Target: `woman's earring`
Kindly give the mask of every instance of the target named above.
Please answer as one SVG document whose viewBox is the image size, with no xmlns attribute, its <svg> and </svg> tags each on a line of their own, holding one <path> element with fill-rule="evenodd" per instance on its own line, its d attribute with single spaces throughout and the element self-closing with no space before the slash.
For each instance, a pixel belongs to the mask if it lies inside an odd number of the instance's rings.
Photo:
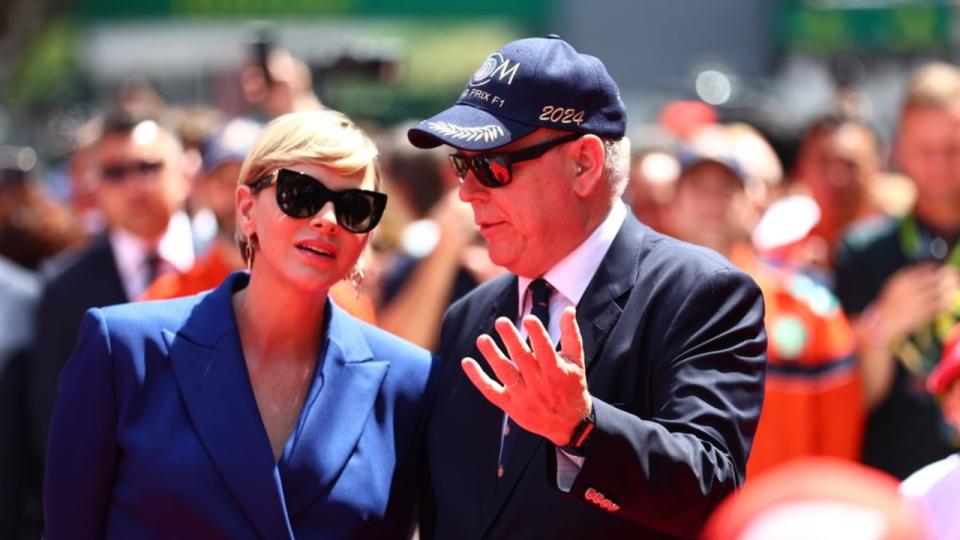
<svg viewBox="0 0 960 540">
<path fill-rule="evenodd" d="M 252 271 L 252 267 L 255 255 L 255 250 L 254 246 L 255 236 L 247 237 L 247 241 L 245 243 L 244 252 L 246 263 L 247 271 L 250 272 Z"/>
<path fill-rule="evenodd" d="M 359 300 L 360 293 L 359 289 L 364 279 L 364 274 L 362 270 L 356 267 L 354 267 L 347 276 L 355 289 L 356 296 Z"/>
</svg>

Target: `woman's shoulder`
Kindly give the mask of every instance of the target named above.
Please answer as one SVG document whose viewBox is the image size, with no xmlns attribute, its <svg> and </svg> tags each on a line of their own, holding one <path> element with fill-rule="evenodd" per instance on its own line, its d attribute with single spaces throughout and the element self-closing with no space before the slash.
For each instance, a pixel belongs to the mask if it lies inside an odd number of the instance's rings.
<svg viewBox="0 0 960 540">
<path fill-rule="evenodd" d="M 163 329 L 177 329 L 185 321 L 193 309 L 208 293 L 202 293 L 196 295 L 172 299 L 162 300 L 143 301 L 120 304 L 99 308 L 92 308 L 89 312 L 97 312 L 110 329 L 141 329 L 146 332 L 159 331 Z"/>
</svg>

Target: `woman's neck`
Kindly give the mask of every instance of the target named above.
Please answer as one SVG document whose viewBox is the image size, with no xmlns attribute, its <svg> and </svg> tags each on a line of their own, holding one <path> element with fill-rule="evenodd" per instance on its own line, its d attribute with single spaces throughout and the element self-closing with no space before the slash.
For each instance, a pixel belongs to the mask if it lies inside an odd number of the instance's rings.
<svg viewBox="0 0 960 540">
<path fill-rule="evenodd" d="M 253 353 L 263 358 L 314 359 L 319 351 L 320 343 L 324 333 L 323 325 L 327 293 L 307 294 L 286 283 L 279 285 L 283 281 L 269 279 L 268 269 L 263 267 L 260 272 L 252 271 L 248 287 L 234 295 L 234 308 L 245 352 Z"/>
</svg>

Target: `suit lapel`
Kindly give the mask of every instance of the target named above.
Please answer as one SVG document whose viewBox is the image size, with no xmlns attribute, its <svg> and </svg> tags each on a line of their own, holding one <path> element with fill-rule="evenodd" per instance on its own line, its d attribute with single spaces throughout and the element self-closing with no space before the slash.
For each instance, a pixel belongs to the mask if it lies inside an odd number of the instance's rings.
<svg viewBox="0 0 960 540">
<path fill-rule="evenodd" d="M 318 363 L 319 368 L 302 414 L 289 459 L 282 467 L 285 493 L 291 515 L 294 515 L 332 487 L 352 454 L 373 410 L 375 401 L 389 366 L 387 360 L 374 360 L 364 336 L 355 323 L 341 310 L 328 301 L 327 338 Z"/>
<path fill-rule="evenodd" d="M 291 538 L 290 525 L 282 496 L 282 487 L 266 432 L 262 423 L 245 366 L 231 303 L 231 293 L 246 284 L 246 274 L 237 273 L 198 303 L 179 332 L 164 331 L 174 372 L 190 419 L 202 443 L 245 513 L 261 536 L 268 538 Z"/>
<path fill-rule="evenodd" d="M 639 266 L 639 238 L 645 230 L 629 212 L 624 223 L 587 288 L 577 307 L 577 320 L 583 340 L 585 360 L 589 371 L 612 329 L 624 311 L 618 301 L 636 283 Z M 514 448 L 505 466 L 504 477 L 497 483 L 494 501 L 487 516 L 482 530 L 487 531 L 508 501 L 517 484 L 526 471 L 534 457 L 547 445 L 544 438 L 520 429 Z M 515 318 L 517 310 L 516 303 L 517 294 L 516 285 L 513 289 L 513 311 L 499 313 Z M 547 471 L 552 483 L 555 472 Z M 492 437 L 498 445 L 499 439 Z"/>
<path fill-rule="evenodd" d="M 577 320 L 583 341 L 585 362 L 589 371 L 601 351 L 610 332 L 622 314 L 623 308 L 619 301 L 622 296 L 632 288 L 637 281 L 640 253 L 640 240 L 645 231 L 643 227 L 629 211 L 623 224 L 577 306 Z"/>
<path fill-rule="evenodd" d="M 463 356 L 471 356 L 491 378 L 497 379 L 490 366 L 476 348 L 475 339 L 485 332 L 503 349 L 503 345 L 494 328 L 496 317 L 503 316 L 513 319 L 517 311 L 517 278 L 503 280 L 503 286 L 491 292 L 488 312 L 478 319 L 480 323 L 459 333 L 466 341 L 459 357 L 443 359 L 453 364 L 449 369 L 454 370 L 453 380 L 455 385 L 451 394 L 463 396 L 462 400 L 454 405 L 460 410 L 452 411 L 466 431 L 461 436 L 465 442 L 461 450 L 474 457 L 473 465 L 463 471 L 469 480 L 465 491 L 479 493 L 480 505 L 476 514 L 485 522 L 494 509 L 498 486 L 497 470 L 500 442 L 499 435 L 503 420 L 503 412 L 485 399 L 464 374 L 459 364 Z"/>
</svg>

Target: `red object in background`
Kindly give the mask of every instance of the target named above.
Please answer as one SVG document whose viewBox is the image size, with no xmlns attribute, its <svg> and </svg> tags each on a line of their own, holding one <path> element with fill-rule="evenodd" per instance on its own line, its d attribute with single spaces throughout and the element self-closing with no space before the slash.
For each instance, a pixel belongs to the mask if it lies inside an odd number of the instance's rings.
<svg viewBox="0 0 960 540">
<path fill-rule="evenodd" d="M 660 112 L 659 123 L 670 132 L 682 139 L 688 139 L 692 137 L 702 128 L 717 123 L 718 115 L 715 109 L 708 104 L 701 101 L 690 100 L 688 101 L 673 101 L 667 104 Z"/>
<path fill-rule="evenodd" d="M 928 391 L 934 394 L 938 394 L 947 392 L 952 384 L 960 377 L 960 323 L 953 327 L 945 344 L 940 361 L 928 376 L 927 383 L 927 387 Z"/>
<path fill-rule="evenodd" d="M 830 458 L 801 458 L 747 481 L 742 491 L 726 499 L 708 521 L 702 537 L 706 540 L 748 540 L 770 538 L 808 538 L 853 540 L 862 539 L 895 540 L 914 540 L 930 538 L 928 526 L 916 508 L 899 496 L 897 480 L 883 472 L 852 462 Z"/>
</svg>

